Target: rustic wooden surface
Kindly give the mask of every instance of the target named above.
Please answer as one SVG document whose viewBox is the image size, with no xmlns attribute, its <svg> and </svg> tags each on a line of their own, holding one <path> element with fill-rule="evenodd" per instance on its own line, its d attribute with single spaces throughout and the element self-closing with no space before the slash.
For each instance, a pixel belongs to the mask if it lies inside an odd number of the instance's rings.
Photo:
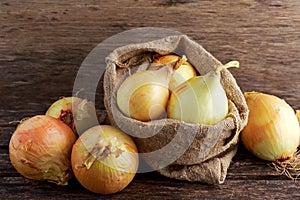
<svg viewBox="0 0 300 200">
<path fill-rule="evenodd" d="M 86 191 L 75 179 L 65 188 L 48 183 L 34 181 L 24 178 L 16 172 L 10 163 L 8 155 L 8 142 L 17 124 L 9 122 L 45 112 L 49 105 L 60 96 L 68 96 L 72 94 L 73 83 L 80 65 L 89 52 L 99 43 L 107 38 L 125 30 L 141 27 L 160 27 L 175 30 L 186 34 L 202 45 L 221 61 L 240 60 L 241 68 L 230 70 L 243 91 L 255 90 L 274 94 L 283 98 L 295 109 L 300 109 L 299 93 L 300 89 L 300 1 L 295 0 L 275 1 L 271 0 L 211 1 L 181 0 L 151 0 L 147 1 L 137 0 L 100 1 L 88 0 L 84 1 L 66 0 L 41 1 L 33 0 L 0 0 L 0 89 L 1 93 L 0 106 L 0 197 L 7 199 L 25 198 L 30 199 L 175 199 L 192 199 L 196 198 L 219 199 L 253 198 L 262 199 L 294 199 L 300 196 L 299 191 L 300 183 L 279 175 L 264 162 L 252 156 L 241 146 L 229 169 L 227 178 L 224 184 L 212 186 L 198 183 L 192 183 L 165 178 L 156 173 L 138 174 L 132 183 L 123 191 L 115 195 L 103 196 Z"/>
</svg>

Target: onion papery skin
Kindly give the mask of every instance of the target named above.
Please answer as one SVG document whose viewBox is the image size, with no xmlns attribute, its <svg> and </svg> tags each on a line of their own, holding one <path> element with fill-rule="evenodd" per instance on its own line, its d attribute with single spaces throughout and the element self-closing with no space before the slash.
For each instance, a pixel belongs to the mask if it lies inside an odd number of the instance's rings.
<svg viewBox="0 0 300 200">
<path fill-rule="evenodd" d="M 150 67 L 150 68 L 154 68 L 157 66 L 170 66 L 172 67 L 174 71 L 171 77 L 169 84 L 169 88 L 171 91 L 173 90 L 182 83 L 193 77 L 197 75 L 197 73 L 193 66 L 187 61 L 185 57 L 181 57 L 176 55 L 164 55 L 154 60 Z"/>
<path fill-rule="evenodd" d="M 43 180 L 56 183 L 58 185 L 66 185 L 68 181 L 72 176 L 72 172 L 70 159 L 72 147 L 76 140 L 76 137 L 71 128 L 58 119 L 48 116 L 42 115 L 38 115 L 22 121 L 18 126 L 10 139 L 9 148 L 9 152 L 11 163 L 18 172 L 25 177 L 36 180 Z"/>
<path fill-rule="evenodd" d="M 64 97 L 56 101 L 52 104 L 51 105 L 46 112 L 45 115 L 50 116 L 57 118 L 58 118 L 66 124 L 76 133 L 75 125 L 74 123 L 72 111 L 72 106 L 73 102 L 81 101 L 79 100 L 81 99 L 74 97 Z"/>
<path fill-rule="evenodd" d="M 93 127 L 84 132 L 76 142 L 73 147 L 71 160 L 74 173 L 78 181 L 87 189 L 95 193 L 106 194 L 112 194 L 123 190 L 133 179 L 138 168 L 139 160 L 136 146 L 132 139 L 125 133 L 118 129 L 108 125 L 102 125 Z"/>
<path fill-rule="evenodd" d="M 300 110 L 296 110 L 296 116 L 298 120 L 298 121 L 300 125 Z"/>
<path fill-rule="evenodd" d="M 47 110 L 45 115 L 51 116 L 59 119 L 69 126 L 73 131 L 75 133 L 78 135 L 82 134 L 87 129 L 99 124 L 97 116 L 95 107 L 93 103 L 84 99 L 83 99 L 76 97 L 64 97 L 54 102 Z"/>
<path fill-rule="evenodd" d="M 249 110 L 249 114 L 248 123 L 241 133 L 241 139 L 246 149 L 259 158 L 269 161 L 282 161 L 291 158 L 296 151 L 299 144 L 300 136 L 299 125 L 294 110 L 283 100 L 273 95 L 265 94 L 257 92 L 247 92 L 244 94 Z"/>
</svg>

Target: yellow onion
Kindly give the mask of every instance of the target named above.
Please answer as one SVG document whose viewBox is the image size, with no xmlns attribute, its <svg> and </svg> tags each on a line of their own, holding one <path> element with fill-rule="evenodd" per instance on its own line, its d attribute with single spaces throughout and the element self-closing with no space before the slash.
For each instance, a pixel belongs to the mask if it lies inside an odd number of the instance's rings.
<svg viewBox="0 0 300 200">
<path fill-rule="evenodd" d="M 93 192 L 103 194 L 110 194 L 118 192 L 125 188 L 133 179 L 138 168 L 139 161 L 136 146 L 132 139 L 125 133 L 118 129 L 108 125 L 103 125 L 99 126 L 96 126 L 89 129 L 81 135 L 74 145 L 72 151 L 72 155 L 71 160 L 74 173 L 78 181 L 87 189 Z"/>
<path fill-rule="evenodd" d="M 167 109 L 167 113 L 168 117 L 190 123 L 195 123 L 211 125 L 218 123 L 226 117 L 228 113 L 228 100 L 224 89 L 220 81 L 221 79 L 220 71 L 225 68 L 234 67 L 238 67 L 239 63 L 237 61 L 233 61 L 218 67 L 215 71 L 211 71 L 206 74 L 202 76 L 197 76 L 193 77 L 181 84 L 176 88 L 172 91 L 168 105 Z"/>
<path fill-rule="evenodd" d="M 171 69 L 168 67 L 163 67 L 158 70 L 151 70 L 141 71 L 133 74 L 127 77 L 124 81 L 119 88 L 117 92 L 117 104 L 119 108 L 126 116 L 142 121 L 148 121 L 156 119 L 162 117 L 165 112 L 167 105 L 169 97 L 169 91 L 168 86 L 170 79 L 171 73 Z"/>
<path fill-rule="evenodd" d="M 241 133 L 241 139 L 246 149 L 259 158 L 269 161 L 282 161 L 291 158 L 296 151 L 299 144 L 300 135 L 299 124 L 294 111 L 289 104 L 288 104 L 283 100 L 273 95 L 256 92 L 247 92 L 244 94 L 249 110 L 249 114 L 248 123 Z"/>
<path fill-rule="evenodd" d="M 187 60 L 186 56 L 182 56 L 182 57 L 175 55 L 170 55 L 172 54 L 168 55 L 165 55 L 158 58 L 154 60 L 149 69 L 156 68 L 160 66 L 170 66 L 172 67 L 174 71 L 171 77 L 169 84 L 169 88 L 171 91 L 173 90 L 179 85 L 189 79 L 195 76 L 196 76 L 196 72 L 194 68 Z"/>
<path fill-rule="evenodd" d="M 11 162 L 15 169 L 22 175 L 28 178 L 36 180 L 44 180 L 55 183 L 59 185 L 66 185 L 72 174 L 70 158 L 72 147 L 77 138 L 71 129 L 71 128 L 58 119 L 48 116 L 42 115 L 38 115 L 23 121 L 18 125 L 10 140 L 9 147 L 9 153 Z"/>
<path fill-rule="evenodd" d="M 93 103 L 84 99 L 83 99 L 76 97 L 64 97 L 54 102 L 47 110 L 45 115 L 51 116 L 59 119 L 72 128 L 73 132 L 79 134 L 79 135 L 83 133 L 87 129 L 99 124 L 97 118 L 95 107 Z"/>
</svg>

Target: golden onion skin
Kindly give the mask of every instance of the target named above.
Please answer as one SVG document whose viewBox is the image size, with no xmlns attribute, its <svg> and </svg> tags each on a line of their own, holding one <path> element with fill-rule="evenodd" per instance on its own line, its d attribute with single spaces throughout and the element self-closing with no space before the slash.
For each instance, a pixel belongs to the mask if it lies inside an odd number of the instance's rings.
<svg viewBox="0 0 300 200">
<path fill-rule="evenodd" d="M 169 88 L 171 91 L 173 90 L 182 83 L 191 78 L 197 75 L 196 71 L 192 65 L 185 59 L 179 56 L 175 55 L 164 55 L 166 56 L 162 56 L 154 60 L 150 67 L 150 68 L 153 67 L 163 65 L 168 66 L 166 65 L 170 65 L 174 67 L 173 68 L 174 71 L 170 80 L 169 87 Z"/>
<path fill-rule="evenodd" d="M 150 85 L 145 85 L 140 87 L 131 95 L 129 103 L 130 115 L 131 118 L 137 119 L 141 121 L 151 121 L 151 120 L 160 118 L 165 112 L 167 105 L 169 97 L 169 89 L 160 85 L 148 84 Z"/>
<path fill-rule="evenodd" d="M 9 152 L 11 163 L 18 172 L 25 177 L 36 180 L 44 180 L 55 183 L 59 185 L 66 185 L 68 180 L 71 178 L 72 174 L 70 158 L 71 154 L 72 146 L 76 141 L 76 137 L 71 128 L 58 119 L 49 116 L 39 115 L 22 121 L 18 126 L 10 139 L 9 148 Z"/>
<path fill-rule="evenodd" d="M 299 144 L 300 136 L 299 124 L 294 111 L 284 100 L 272 95 L 255 92 L 247 92 L 244 94 L 249 110 L 249 114 L 248 123 L 241 133 L 241 139 L 246 149 L 259 158 L 269 161 L 286 160 L 293 156 L 296 151 Z"/>
<path fill-rule="evenodd" d="M 182 57 L 172 54 L 168 54 L 170 55 L 164 55 L 159 57 L 155 59 L 154 58 L 153 64 L 158 65 L 163 65 L 174 64 L 180 60 L 181 58 Z"/>
<path fill-rule="evenodd" d="M 138 168 L 139 160 L 136 145 L 130 137 L 120 130 L 108 125 L 103 125 L 99 126 L 96 126 L 89 129 L 83 133 L 73 146 L 71 160 L 73 170 L 76 178 L 85 188 L 95 193 L 106 194 L 112 194 L 123 190 L 133 179 Z"/>
<path fill-rule="evenodd" d="M 298 120 L 298 121 L 300 125 L 300 110 L 296 110 L 296 116 Z"/>
<path fill-rule="evenodd" d="M 78 101 L 81 99 L 74 97 L 64 97 L 56 101 L 52 104 L 51 105 L 46 112 L 45 115 L 50 116 L 57 118 L 58 118 L 66 124 L 71 128 L 72 128 L 73 132 L 76 133 L 76 130 L 73 118 L 72 109 L 72 103 L 76 101 Z"/>
<path fill-rule="evenodd" d="M 54 117 L 59 119 L 69 126 L 73 131 L 75 133 L 78 135 L 82 134 L 87 129 L 99 124 L 94 104 L 92 102 L 76 97 L 64 97 L 54 102 L 48 109 L 45 114 L 46 115 Z"/>
<path fill-rule="evenodd" d="M 168 85 L 170 80 L 171 74 L 171 69 L 168 67 L 163 67 L 158 70 L 151 70 L 141 71 L 133 74 L 127 77 L 122 83 L 119 88 L 117 92 L 117 104 L 122 113 L 127 116 L 141 121 L 148 121 L 156 119 L 161 117 L 165 113 L 166 107 L 167 102 L 169 97 L 169 92 Z"/>
</svg>

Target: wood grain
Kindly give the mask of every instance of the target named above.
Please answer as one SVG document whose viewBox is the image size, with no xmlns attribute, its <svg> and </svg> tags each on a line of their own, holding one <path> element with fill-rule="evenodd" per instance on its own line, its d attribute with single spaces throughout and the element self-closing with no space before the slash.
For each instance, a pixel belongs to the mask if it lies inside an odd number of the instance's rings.
<svg viewBox="0 0 300 200">
<path fill-rule="evenodd" d="M 34 199 L 40 198 L 55 199 L 89 199 L 104 198 L 103 196 L 91 193 L 83 188 L 73 179 L 67 187 L 60 187 L 52 184 L 25 179 L 15 171 L 10 163 L 8 153 L 8 143 L 17 123 L 9 123 L 26 117 L 44 113 L 50 104 L 59 97 L 71 95 L 76 74 L 83 60 L 96 45 L 117 33 L 139 27 L 159 27 L 175 30 L 186 34 L 199 43 L 221 61 L 240 60 L 241 68 L 230 70 L 243 91 L 260 91 L 274 94 L 284 99 L 295 109 L 300 109 L 299 97 L 300 85 L 300 2 L 293 0 L 280 1 L 266 0 L 217 1 L 175 0 L 152 0 L 148 1 L 134 0 L 111 1 L 107 0 L 98 1 L 90 0 L 85 1 L 65 0 L 42 1 L 32 0 L 0 0 L 0 89 L 1 93 L 0 102 L 0 194 L 7 199 L 23 198 Z M 300 185 L 298 181 L 294 182 L 278 174 L 264 162 L 252 156 L 241 146 L 230 167 L 225 184 L 213 186 L 164 178 L 156 173 L 138 174 L 134 180 L 124 191 L 116 195 L 104 196 L 109 199 L 190 199 L 194 198 L 221 199 L 251 198 L 256 199 L 293 199 L 300 196 L 298 190 Z M 101 109 L 101 95 L 97 94 L 98 108 Z"/>
</svg>

